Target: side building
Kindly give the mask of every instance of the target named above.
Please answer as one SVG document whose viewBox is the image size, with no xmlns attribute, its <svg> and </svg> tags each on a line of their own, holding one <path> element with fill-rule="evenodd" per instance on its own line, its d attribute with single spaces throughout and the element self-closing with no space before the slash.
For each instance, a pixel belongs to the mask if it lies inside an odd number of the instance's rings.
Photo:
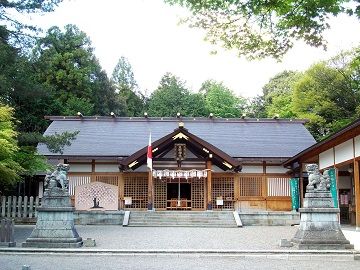
<svg viewBox="0 0 360 270">
<path fill-rule="evenodd" d="M 337 189 L 338 205 L 340 209 L 340 222 L 355 225 L 357 229 L 360 229 L 360 179 L 359 175 L 360 167 L 360 118 L 344 128 L 325 139 L 305 149 L 288 160 L 284 164 L 287 168 L 291 169 L 296 176 L 300 178 L 300 184 L 301 198 L 303 198 L 306 186 L 308 182 L 306 173 L 304 173 L 306 164 L 311 163 L 315 163 L 319 164 L 319 169 L 323 170 L 331 168 L 336 168 Z"/>
<path fill-rule="evenodd" d="M 75 187 L 93 182 L 101 182 L 117 186 L 118 190 L 118 209 L 192 210 L 232 210 L 246 211 L 257 210 L 282 211 L 291 209 L 290 187 L 289 181 L 292 171 L 284 167 L 283 163 L 298 153 L 314 144 L 315 140 L 304 126 L 305 120 L 261 119 L 177 118 L 133 118 L 111 117 L 73 117 L 53 116 L 47 118 L 52 121 L 44 135 L 48 135 L 70 131 L 80 131 L 71 145 L 65 148 L 62 155 L 50 152 L 45 145 L 40 144 L 37 149 L 53 163 L 62 162 L 70 164 L 69 179 L 69 193 L 75 196 Z M 147 147 L 151 132 L 153 171 L 149 172 L 147 168 Z"/>
</svg>

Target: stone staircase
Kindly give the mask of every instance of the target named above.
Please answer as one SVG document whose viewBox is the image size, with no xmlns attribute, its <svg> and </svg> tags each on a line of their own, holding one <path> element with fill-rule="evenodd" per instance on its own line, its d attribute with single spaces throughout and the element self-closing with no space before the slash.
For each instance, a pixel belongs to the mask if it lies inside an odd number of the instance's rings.
<svg viewBox="0 0 360 270">
<path fill-rule="evenodd" d="M 135 227 L 219 227 L 223 228 L 228 227 L 237 227 L 237 225 L 232 211 L 153 211 L 131 211 L 128 226 Z"/>
</svg>

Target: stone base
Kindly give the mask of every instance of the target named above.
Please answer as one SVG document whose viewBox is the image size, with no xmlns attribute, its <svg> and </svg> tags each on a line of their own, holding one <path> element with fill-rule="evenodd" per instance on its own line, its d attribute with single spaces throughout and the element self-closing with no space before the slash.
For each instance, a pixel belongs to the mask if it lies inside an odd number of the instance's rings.
<svg viewBox="0 0 360 270">
<path fill-rule="evenodd" d="M 299 211 L 301 215 L 301 219 L 299 228 L 292 240 L 300 249 L 311 249 L 322 250 L 329 249 L 333 250 L 346 249 L 352 249 L 353 247 L 345 237 L 341 230 L 338 220 L 339 209 L 333 207 L 333 204 L 330 192 L 310 192 L 305 195 L 304 204 L 304 208 L 300 208 Z"/>
<path fill-rule="evenodd" d="M 29 238 L 26 239 L 26 242 L 22 243 L 22 247 L 52 248 L 74 248 L 82 246 L 82 239 L 78 234 L 74 226 L 74 217 L 73 215 L 74 209 L 70 204 L 69 196 L 66 194 L 57 194 L 48 197 L 44 197 L 42 206 L 37 209 L 38 216 L 36 225 Z"/>
<path fill-rule="evenodd" d="M 354 245 L 350 244 L 299 244 L 298 247 L 301 250 L 339 250 L 350 249 L 354 249 Z"/>
<path fill-rule="evenodd" d="M 22 243 L 22 247 L 46 248 L 77 248 L 81 247 L 83 243 L 81 237 L 77 237 L 79 238 L 65 238 L 61 239 L 59 238 L 55 239 L 45 238 L 29 238 L 24 242 Z"/>
</svg>

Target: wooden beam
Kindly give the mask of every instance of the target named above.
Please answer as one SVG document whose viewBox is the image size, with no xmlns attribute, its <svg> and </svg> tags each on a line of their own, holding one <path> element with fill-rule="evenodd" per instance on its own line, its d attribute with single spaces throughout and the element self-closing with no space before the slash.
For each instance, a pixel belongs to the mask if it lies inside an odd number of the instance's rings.
<svg viewBox="0 0 360 270">
<path fill-rule="evenodd" d="M 360 188 L 359 165 L 359 161 L 355 160 L 354 161 L 354 175 L 355 193 L 355 205 L 356 225 L 356 229 L 359 230 L 360 230 Z"/>
<path fill-rule="evenodd" d="M 210 160 L 209 159 L 206 163 L 206 168 L 208 169 L 207 176 L 207 210 L 212 210 L 212 170 L 211 172 L 212 166 L 212 161 Z"/>
</svg>

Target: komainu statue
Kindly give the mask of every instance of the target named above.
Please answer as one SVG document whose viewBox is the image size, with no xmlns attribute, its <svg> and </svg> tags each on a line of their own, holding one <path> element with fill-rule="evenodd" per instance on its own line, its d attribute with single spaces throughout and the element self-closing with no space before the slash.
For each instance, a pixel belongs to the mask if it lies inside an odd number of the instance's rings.
<svg viewBox="0 0 360 270">
<path fill-rule="evenodd" d="M 309 182 L 307 186 L 307 190 L 324 191 L 328 191 L 330 188 L 330 177 L 327 170 L 322 174 L 320 172 L 317 164 L 309 164 L 305 166 L 308 173 L 308 178 Z"/>
<path fill-rule="evenodd" d="M 71 167 L 67 164 L 61 164 L 61 163 L 57 165 L 57 169 L 53 172 L 51 173 L 47 173 L 46 177 L 45 178 L 44 185 L 45 189 L 60 188 L 63 190 L 67 190 L 68 188 L 68 184 L 67 173 Z"/>
</svg>

